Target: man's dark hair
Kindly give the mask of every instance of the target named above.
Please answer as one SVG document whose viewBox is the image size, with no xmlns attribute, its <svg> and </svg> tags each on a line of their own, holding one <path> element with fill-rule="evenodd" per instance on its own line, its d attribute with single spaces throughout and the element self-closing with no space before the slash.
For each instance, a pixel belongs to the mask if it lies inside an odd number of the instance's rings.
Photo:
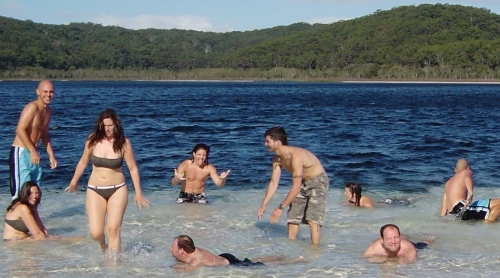
<svg viewBox="0 0 500 278">
<path fill-rule="evenodd" d="M 272 140 L 277 141 L 277 140 L 281 141 L 282 145 L 288 145 L 287 134 L 283 128 L 279 126 L 275 126 L 277 127 L 274 127 L 267 129 L 264 136 L 269 136 Z"/>
<path fill-rule="evenodd" d="M 400 235 L 400 231 L 398 227 L 396 225 L 392 224 L 387 224 L 383 226 L 382 226 L 380 230 L 380 234 L 382 239 L 383 237 L 383 233 L 385 229 L 390 227 L 395 228 L 398 232 L 399 236 Z"/>
<path fill-rule="evenodd" d="M 188 253 L 190 254 L 194 252 L 196 248 L 194 244 L 194 242 L 189 236 L 185 235 L 181 235 L 176 237 L 177 241 L 178 240 L 177 244 L 179 249 L 183 249 L 184 250 Z"/>
</svg>

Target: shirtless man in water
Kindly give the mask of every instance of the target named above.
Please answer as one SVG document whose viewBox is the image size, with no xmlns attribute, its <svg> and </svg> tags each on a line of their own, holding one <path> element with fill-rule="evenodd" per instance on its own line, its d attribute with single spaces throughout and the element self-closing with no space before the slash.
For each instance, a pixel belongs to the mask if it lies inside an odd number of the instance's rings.
<svg viewBox="0 0 500 278">
<path fill-rule="evenodd" d="M 275 223 L 279 218 L 286 207 L 290 207 L 287 214 L 288 232 L 288 238 L 295 239 L 298 233 L 300 223 L 308 224 L 310 228 L 311 242 L 316 245 L 320 243 L 320 229 L 323 222 L 326 203 L 326 195 L 329 185 L 329 180 L 321 163 L 316 156 L 309 151 L 302 148 L 289 146 L 285 130 L 281 127 L 275 127 L 268 129 L 265 133 L 265 145 L 269 151 L 275 153 L 272 163 L 272 175 L 263 201 L 258 210 L 258 219 L 261 219 L 267 205 L 275 193 L 278 186 L 282 168 L 291 173 L 292 173 L 292 185 L 286 197 L 272 213 L 270 219 L 270 223 Z"/>
<path fill-rule="evenodd" d="M 173 186 L 175 186 L 182 182 L 181 191 L 177 200 L 177 203 L 198 203 L 203 204 L 208 203 L 205 193 L 205 184 L 209 176 L 210 176 L 213 182 L 219 187 L 225 186 L 227 176 L 231 171 L 222 172 L 220 176 L 219 176 L 216 169 L 208 160 L 210 147 L 204 144 L 197 144 L 192 151 L 192 159 L 183 161 L 174 172 L 174 176 L 171 182 Z"/>
<path fill-rule="evenodd" d="M 455 174 L 446 182 L 442 202 L 440 214 L 442 217 L 448 214 L 458 214 L 461 220 L 477 220 L 496 221 L 500 215 L 500 199 L 485 199 L 472 202 L 473 194 L 473 187 L 472 170 L 470 170 L 468 162 L 464 159 L 459 159 L 455 168 Z"/>
<path fill-rule="evenodd" d="M 50 138 L 49 129 L 49 125 L 52 114 L 52 110 L 49 105 L 53 99 L 54 95 L 54 85 L 48 80 L 43 80 L 38 85 L 36 91 L 37 99 L 27 104 L 22 111 L 16 130 L 16 135 L 11 148 L 9 157 L 10 177 L 10 187 L 12 199 L 16 199 L 19 195 L 20 188 L 26 181 L 33 181 L 40 185 L 42 173 L 40 162 L 40 157 L 37 149 L 40 139 L 46 149 L 50 163 L 50 168 L 53 169 L 57 167 L 57 161 L 54 155 Z"/>
<path fill-rule="evenodd" d="M 216 255 L 202 248 L 195 247 L 194 242 L 188 235 L 181 235 L 174 238 L 170 249 L 173 257 L 179 262 L 184 263 L 174 265 L 173 268 L 180 271 L 193 270 L 197 268 L 206 266 L 211 267 L 215 267 L 232 265 L 239 266 L 255 266 L 264 265 L 264 263 L 273 264 L 282 264 L 305 261 L 305 259 L 301 256 L 295 259 L 289 259 L 285 256 L 280 256 L 261 258 L 257 258 L 250 260 L 246 258 L 242 260 L 237 259 L 234 255 L 227 253 Z"/>
<path fill-rule="evenodd" d="M 398 258 L 404 263 L 410 263 L 415 261 L 417 256 L 416 245 L 412 242 L 402 238 L 401 237 L 399 229 L 396 225 L 392 224 L 387 224 L 382 226 L 380 230 L 380 238 L 372 242 L 368 247 L 362 256 L 369 257 L 373 260 L 376 259 L 380 259 L 384 260 L 387 258 Z"/>
</svg>

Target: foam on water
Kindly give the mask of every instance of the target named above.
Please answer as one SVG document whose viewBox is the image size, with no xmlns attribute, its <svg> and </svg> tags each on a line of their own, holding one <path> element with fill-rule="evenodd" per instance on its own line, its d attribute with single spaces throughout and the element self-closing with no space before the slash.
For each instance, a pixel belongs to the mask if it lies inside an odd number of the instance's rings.
<svg viewBox="0 0 500 278">
<path fill-rule="evenodd" d="M 52 192 L 45 194 L 40 212 L 45 224 L 53 234 L 71 238 L 63 241 L 44 241 L 3 245 L 0 251 L 0 276 L 45 276 L 56 277 L 105 275 L 109 277 L 130 276 L 156 276 L 175 275 L 169 267 L 175 263 L 169 250 L 173 237 L 182 234 L 190 235 L 197 245 L 218 254 L 228 252 L 240 258 L 249 258 L 286 255 L 291 259 L 303 255 L 308 261 L 299 263 L 246 269 L 234 267 L 201 269 L 189 274 L 175 274 L 181 276 L 228 277 L 261 276 L 284 277 L 328 277 L 332 275 L 364 277 L 384 276 L 427 277 L 450 277 L 455 274 L 470 278 L 479 272 L 484 276 L 490 276 L 500 270 L 499 260 L 500 251 L 496 240 L 497 226 L 480 222 L 460 222 L 451 217 L 438 217 L 442 189 L 436 188 L 425 194 L 408 194 L 403 197 L 415 198 L 414 202 L 407 206 L 376 204 L 376 209 L 366 209 L 343 205 L 343 188 L 333 187 L 329 191 L 327 214 L 322 232 L 322 243 L 320 247 L 311 247 L 308 226 L 301 226 L 298 240 L 287 240 L 284 214 L 277 224 L 269 224 L 269 214 L 285 196 L 288 188 L 284 185 L 278 191 L 261 221 L 257 221 L 256 212 L 264 194 L 264 190 L 246 190 L 241 194 L 231 189 L 208 190 L 210 205 L 175 204 L 177 190 L 170 189 L 145 196 L 152 202 L 152 208 L 139 211 L 132 203 L 132 193 L 122 228 L 122 255 L 119 263 L 112 263 L 102 255 L 97 244 L 87 234 L 87 219 L 84 207 L 85 194 L 59 194 Z M 388 222 L 399 226 L 403 234 L 412 241 L 435 240 L 427 249 L 419 251 L 417 263 L 408 265 L 371 263 L 361 257 L 364 250 L 378 235 L 380 227 Z M 365 194 L 376 200 L 396 197 L 385 191 L 365 189 Z M 500 196 L 500 189 L 490 190 L 476 188 L 475 197 Z M 8 197 L 1 195 L 0 206 L 6 208 Z"/>
</svg>

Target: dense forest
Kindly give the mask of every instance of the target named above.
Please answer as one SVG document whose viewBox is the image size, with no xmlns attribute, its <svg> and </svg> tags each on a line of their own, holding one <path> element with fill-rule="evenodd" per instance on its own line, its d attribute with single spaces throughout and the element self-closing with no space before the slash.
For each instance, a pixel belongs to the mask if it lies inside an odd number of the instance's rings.
<svg viewBox="0 0 500 278">
<path fill-rule="evenodd" d="M 313 24 L 301 23 L 253 31 L 219 33 L 172 29 L 168 30 L 151 29 L 131 30 L 115 26 L 107 27 L 90 23 L 73 23 L 66 25 L 51 25 L 0 17 L 0 79 L 25 78 L 110 79 L 216 79 L 327 80 L 369 79 L 382 80 L 500 80 L 500 16 L 485 9 L 444 4 L 425 4 L 416 6 L 400 6 L 387 11 L 377 10 L 373 14 L 354 19 L 328 24 Z"/>
</svg>

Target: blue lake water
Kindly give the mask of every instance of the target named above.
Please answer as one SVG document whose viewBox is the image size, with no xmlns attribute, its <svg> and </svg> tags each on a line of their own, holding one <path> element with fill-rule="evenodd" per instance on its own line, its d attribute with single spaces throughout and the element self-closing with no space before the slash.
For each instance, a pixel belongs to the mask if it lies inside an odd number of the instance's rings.
<svg viewBox="0 0 500 278">
<path fill-rule="evenodd" d="M 46 153 L 40 148 L 44 173 L 42 187 L 44 197 L 40 211 L 42 219 L 51 233 L 66 236 L 88 235 L 84 203 L 84 186 L 90 173 L 90 165 L 80 181 L 80 195 L 63 193 L 80 158 L 85 141 L 101 111 L 107 108 L 114 108 L 122 119 L 126 135 L 131 140 L 140 172 L 143 191 L 152 204 L 151 209 L 139 211 L 130 201 L 122 232 L 125 264 L 108 266 L 100 254 L 97 244 L 88 239 L 79 243 L 63 242 L 24 243 L 0 248 L 0 275 L 21 276 L 39 275 L 55 277 L 104 275 L 108 277 L 194 275 L 206 277 L 234 276 L 323 277 L 338 275 L 345 277 L 403 276 L 408 277 L 452 277 L 452 273 L 472 278 L 478 272 L 490 277 L 500 270 L 498 224 L 460 223 L 438 216 L 444 181 L 452 174 L 456 160 L 463 157 L 468 159 L 474 172 L 475 197 L 500 197 L 499 178 L 500 85 L 491 84 L 416 84 L 225 82 L 54 82 L 56 88 L 50 132 L 59 167 L 53 171 L 49 169 Z M 278 192 L 270 205 L 263 221 L 257 222 L 256 215 L 270 177 L 272 156 L 264 145 L 264 130 L 275 125 L 283 126 L 288 133 L 290 145 L 307 148 L 319 157 L 331 179 L 326 217 L 321 248 L 311 248 L 308 227 L 301 228 L 300 240 L 287 241 L 285 216 L 275 225 L 268 225 L 269 213 L 285 196 L 290 184 L 290 174 L 283 173 Z M 220 268 L 198 270 L 190 274 L 176 274 L 167 267 L 174 263 L 169 250 L 171 240 L 178 234 L 191 234 L 196 244 L 216 252 L 230 252 L 239 257 L 257 257 L 277 255 L 304 256 L 311 261 L 306 263 L 258 269 Z M 211 145 L 210 160 L 220 171 L 231 170 L 226 186 L 217 190 L 211 181 L 206 184 L 210 206 L 174 204 L 179 188 L 169 184 L 174 169 L 181 161 L 190 157 L 189 151 L 197 142 Z M 4 159 L 0 167 L 0 206 L 6 208 L 10 200 L 7 159 L 20 113 L 25 104 L 34 99 L 37 82 L 0 82 L 3 107 L 0 111 L 0 154 Z M 435 238 L 434 244 L 420 253 L 417 263 L 405 266 L 370 263 L 360 257 L 366 246 L 377 237 L 380 226 L 389 222 L 399 225 L 402 232 L 417 241 L 422 237 Z M 370 211 L 342 206 L 343 186 L 348 180 L 362 183 L 364 193 L 377 201 L 390 197 L 414 197 L 418 201 L 407 207 L 383 206 Z M 130 200 L 134 195 L 129 179 Z"/>
</svg>

